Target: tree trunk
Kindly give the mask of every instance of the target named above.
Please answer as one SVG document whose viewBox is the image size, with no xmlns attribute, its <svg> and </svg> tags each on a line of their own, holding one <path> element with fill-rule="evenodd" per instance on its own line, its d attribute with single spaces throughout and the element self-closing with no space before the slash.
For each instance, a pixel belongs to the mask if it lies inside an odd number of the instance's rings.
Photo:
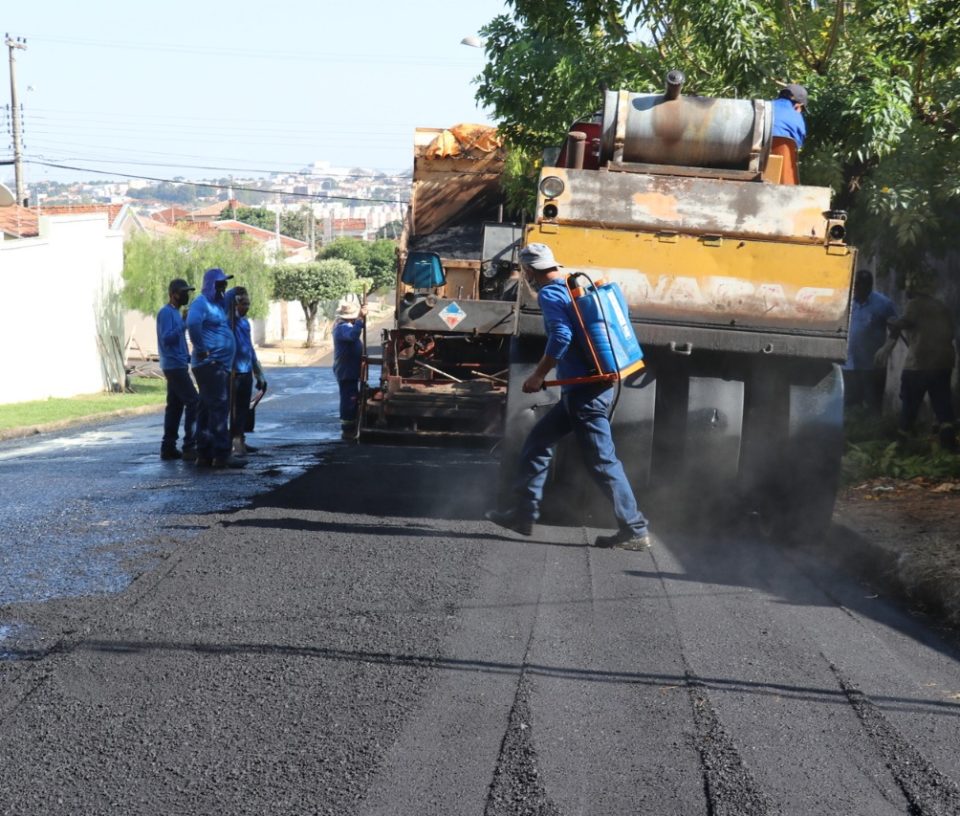
<svg viewBox="0 0 960 816">
<path fill-rule="evenodd" d="M 308 348 L 315 346 L 315 337 L 316 317 L 318 308 L 317 304 L 301 303 L 306 317 L 307 335 L 305 346 Z"/>
</svg>

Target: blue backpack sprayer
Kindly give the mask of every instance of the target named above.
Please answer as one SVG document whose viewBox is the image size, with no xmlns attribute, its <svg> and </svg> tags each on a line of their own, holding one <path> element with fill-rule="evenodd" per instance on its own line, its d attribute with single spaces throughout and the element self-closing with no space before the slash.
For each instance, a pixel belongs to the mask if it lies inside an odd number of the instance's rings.
<svg viewBox="0 0 960 816">
<path fill-rule="evenodd" d="M 643 353 L 630 321 L 629 312 L 623 292 L 617 284 L 600 279 L 595 283 L 586 273 L 573 273 L 567 277 L 566 281 L 577 326 L 579 340 L 595 372 L 586 376 L 561 380 L 545 381 L 544 387 L 619 381 L 644 368 Z M 578 286 L 576 280 L 580 276 L 587 280 L 587 286 Z"/>
</svg>

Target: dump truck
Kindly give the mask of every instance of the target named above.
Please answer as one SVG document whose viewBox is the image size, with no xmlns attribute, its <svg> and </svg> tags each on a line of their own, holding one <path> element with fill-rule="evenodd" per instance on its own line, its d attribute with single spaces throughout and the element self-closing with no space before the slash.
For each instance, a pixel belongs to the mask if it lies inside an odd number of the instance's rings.
<svg viewBox="0 0 960 816">
<path fill-rule="evenodd" d="M 368 356 L 369 370 L 380 365 L 380 382 L 362 387 L 359 428 L 360 440 L 450 441 L 494 444 L 502 434 L 506 400 L 510 342 L 516 331 L 518 275 L 514 258 L 521 239 L 521 226 L 505 221 L 500 183 L 505 154 L 493 127 L 461 125 L 449 129 L 416 128 L 412 190 L 398 249 L 395 323 L 381 334 L 381 357 Z"/>
<path fill-rule="evenodd" d="M 545 164 L 540 175 L 535 217 L 524 229 L 524 241 L 548 244 L 565 271 L 618 283 L 626 297 L 633 326 L 645 352 L 643 369 L 620 382 L 612 424 L 617 450 L 644 510 L 655 518 L 669 506 L 712 523 L 732 514 L 747 514 L 765 530 L 799 536 L 820 534 L 832 515 L 842 452 L 842 378 L 838 363 L 844 360 L 856 251 L 846 244 L 846 214 L 832 209 L 830 189 L 783 182 L 795 176 L 796 146 L 771 137 L 772 105 L 764 100 L 708 98 L 683 94 L 681 72 L 669 72 L 664 93 L 605 92 L 602 112 L 573 126 L 556 166 Z M 524 282 L 520 291 L 516 331 L 510 351 L 507 407 L 502 449 L 504 485 L 509 485 L 522 441 L 539 416 L 560 397 L 557 387 L 526 395 L 520 387 L 543 353 L 545 335 L 535 293 Z M 610 512 L 587 476 L 573 441 L 558 446 L 543 507 L 544 521 L 611 524 Z"/>
</svg>

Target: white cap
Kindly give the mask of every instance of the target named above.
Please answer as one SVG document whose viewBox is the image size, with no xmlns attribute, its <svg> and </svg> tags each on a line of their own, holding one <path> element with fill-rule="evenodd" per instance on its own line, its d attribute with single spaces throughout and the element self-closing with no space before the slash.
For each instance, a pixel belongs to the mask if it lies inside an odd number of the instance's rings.
<svg viewBox="0 0 960 816">
<path fill-rule="evenodd" d="M 539 271 L 549 270 L 560 266 L 556 261 L 550 247 L 542 243 L 531 243 L 520 249 L 519 256 L 520 263 Z"/>
</svg>

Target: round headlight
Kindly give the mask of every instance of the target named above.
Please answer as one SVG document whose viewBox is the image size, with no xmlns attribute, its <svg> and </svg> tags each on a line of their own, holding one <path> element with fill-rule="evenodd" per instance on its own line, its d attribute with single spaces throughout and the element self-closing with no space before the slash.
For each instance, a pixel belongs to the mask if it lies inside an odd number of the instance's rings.
<svg viewBox="0 0 960 816">
<path fill-rule="evenodd" d="M 556 176 L 547 176 L 541 180 L 539 187 L 541 193 L 548 198 L 555 198 L 561 195 L 565 188 L 563 180 Z"/>
</svg>

